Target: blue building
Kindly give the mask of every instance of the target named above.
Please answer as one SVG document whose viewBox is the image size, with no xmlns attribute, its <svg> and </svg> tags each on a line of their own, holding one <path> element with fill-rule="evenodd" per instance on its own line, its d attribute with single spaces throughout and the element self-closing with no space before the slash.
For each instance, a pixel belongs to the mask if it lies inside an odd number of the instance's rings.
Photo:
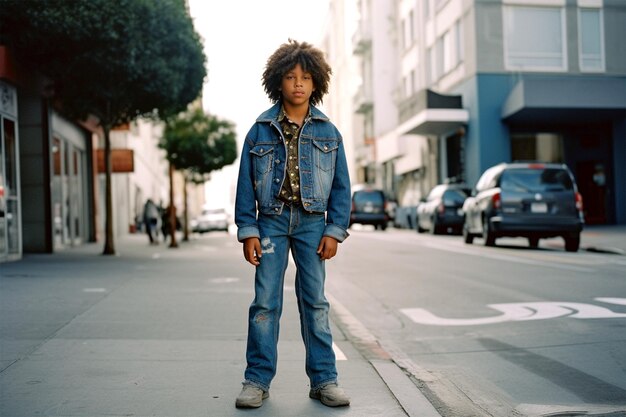
<svg viewBox="0 0 626 417">
<path fill-rule="evenodd" d="M 435 185 L 451 178 L 474 185 L 483 171 L 496 164 L 516 160 L 535 160 L 566 163 L 574 174 L 583 198 L 587 224 L 626 224 L 626 41 L 626 1 L 615 0 L 399 0 L 396 5 L 393 28 L 397 36 L 387 46 L 397 50 L 399 68 L 393 93 L 397 98 L 397 126 L 386 134 L 376 137 L 377 184 L 396 196 L 401 205 L 412 205 Z M 364 50 L 362 42 L 354 47 L 363 62 L 375 58 L 376 47 Z M 370 29 L 372 46 L 386 39 L 379 31 Z M 376 113 L 376 101 L 368 111 Z"/>
</svg>

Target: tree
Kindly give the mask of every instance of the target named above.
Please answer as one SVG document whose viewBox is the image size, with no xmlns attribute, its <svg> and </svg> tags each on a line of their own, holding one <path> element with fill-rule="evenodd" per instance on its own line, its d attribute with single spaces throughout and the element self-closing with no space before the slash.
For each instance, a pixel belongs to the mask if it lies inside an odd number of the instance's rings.
<svg viewBox="0 0 626 417">
<path fill-rule="evenodd" d="M 205 114 L 202 109 L 194 108 L 166 121 L 165 129 L 159 146 L 166 151 L 167 158 L 171 166 L 182 173 L 184 178 L 184 188 L 185 240 L 188 240 L 188 213 L 186 188 L 188 183 L 192 182 L 197 184 L 204 183 L 208 178 L 210 173 L 234 162 L 237 156 L 237 151 L 235 127 L 233 123 L 209 114 Z M 170 206 L 173 207 L 173 190 L 170 190 Z M 176 245 L 174 238 L 171 244 Z"/>
<path fill-rule="evenodd" d="M 90 115 L 96 116 L 104 135 L 106 176 L 106 213 L 104 255 L 115 254 L 111 181 L 111 147 L 109 135 L 112 128 L 129 122 L 139 117 L 168 118 L 184 110 L 188 104 L 199 96 L 206 74 L 205 64 L 206 60 L 200 40 L 181 0 L 43 0 L 37 1 L 3 0 L 0 12 L 1 40 L 14 48 L 20 61 L 41 72 L 52 81 L 53 103 L 60 112 L 75 120 L 84 120 Z"/>
</svg>

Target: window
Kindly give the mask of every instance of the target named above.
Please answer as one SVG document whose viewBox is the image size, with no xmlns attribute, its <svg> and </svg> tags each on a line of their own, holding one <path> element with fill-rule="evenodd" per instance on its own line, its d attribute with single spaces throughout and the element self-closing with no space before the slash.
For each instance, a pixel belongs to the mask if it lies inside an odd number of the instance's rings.
<svg viewBox="0 0 626 417">
<path fill-rule="evenodd" d="M 428 67 L 427 65 L 428 73 L 428 83 L 431 84 L 435 82 L 438 78 L 436 60 L 436 56 L 435 52 L 436 48 L 434 45 L 433 47 L 429 48 L 427 53 L 428 59 Z"/>
<path fill-rule="evenodd" d="M 403 94 L 405 98 L 411 97 L 410 96 L 410 81 L 408 77 L 406 76 L 404 76 L 402 82 L 403 80 Z"/>
<path fill-rule="evenodd" d="M 464 52 L 462 40 L 463 40 L 462 31 L 462 27 L 461 20 L 458 20 L 455 24 L 454 30 L 455 36 L 456 53 L 457 57 L 457 62 L 460 63 L 463 61 L 464 57 Z"/>
<path fill-rule="evenodd" d="M 504 6 L 505 63 L 508 70 L 540 70 L 563 71 L 567 69 L 566 63 L 565 24 L 564 7 L 542 7 Z"/>
<path fill-rule="evenodd" d="M 445 74 L 452 70 L 457 64 L 456 59 L 456 54 L 454 48 L 452 31 L 450 30 L 444 34 L 442 42 L 443 52 L 443 73 Z"/>
<path fill-rule="evenodd" d="M 414 71 L 413 69 L 410 73 L 403 77 L 403 93 L 405 98 L 409 98 L 410 97 L 414 94 L 415 90 L 414 79 Z"/>
<path fill-rule="evenodd" d="M 414 19 L 414 14 L 412 9 L 409 13 L 408 19 L 409 33 L 409 38 L 410 40 L 409 45 L 412 44 L 415 38 Z"/>
<path fill-rule="evenodd" d="M 402 35 L 403 49 L 407 49 L 411 47 L 415 38 L 414 21 L 414 14 L 412 9 L 407 16 L 407 17 L 403 19 L 401 23 L 402 29 Z"/>
<path fill-rule="evenodd" d="M 511 133 L 511 160 L 525 160 L 560 163 L 564 161 L 563 140 L 561 135 L 550 133 Z"/>
<path fill-rule="evenodd" d="M 597 8 L 581 8 L 579 11 L 579 41 L 580 67 L 581 71 L 604 71 L 604 45 L 602 21 L 602 10 Z"/>
<path fill-rule="evenodd" d="M 407 36 L 407 24 L 406 19 L 403 19 L 401 23 L 402 31 L 402 49 L 405 50 L 408 48 L 409 44 Z"/>
<path fill-rule="evenodd" d="M 435 46 L 436 52 L 436 72 L 435 72 L 437 75 L 436 79 L 437 79 L 443 75 L 444 52 L 444 50 L 443 37 L 438 39 Z"/>
</svg>

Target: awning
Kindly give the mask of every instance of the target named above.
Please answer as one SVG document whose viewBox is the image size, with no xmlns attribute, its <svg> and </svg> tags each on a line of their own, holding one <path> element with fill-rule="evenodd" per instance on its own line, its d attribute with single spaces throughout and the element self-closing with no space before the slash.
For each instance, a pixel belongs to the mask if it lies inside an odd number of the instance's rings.
<svg viewBox="0 0 626 417">
<path fill-rule="evenodd" d="M 461 127 L 466 125 L 469 119 L 469 112 L 462 108 L 462 96 L 442 95 L 428 89 L 419 92 L 413 101 L 414 105 L 409 110 L 411 114 L 397 129 L 399 134 L 412 134 L 441 136 L 455 131 Z"/>
<path fill-rule="evenodd" d="M 598 121 L 603 121 L 626 117 L 626 78 L 588 77 L 549 78 L 528 78 L 519 81 L 511 91 L 502 108 L 501 116 L 506 123 L 548 122 L 577 122 L 586 123 Z"/>
</svg>

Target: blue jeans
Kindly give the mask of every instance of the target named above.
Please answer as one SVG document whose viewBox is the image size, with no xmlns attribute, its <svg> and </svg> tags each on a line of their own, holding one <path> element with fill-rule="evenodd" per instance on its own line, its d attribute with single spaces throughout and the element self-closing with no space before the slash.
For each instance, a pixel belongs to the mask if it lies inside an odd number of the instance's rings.
<svg viewBox="0 0 626 417">
<path fill-rule="evenodd" d="M 277 346 L 279 334 L 279 321 L 282 313 L 284 276 L 288 263 L 288 256 L 291 249 L 297 269 L 295 280 L 295 289 L 300 317 L 301 330 L 306 352 L 306 371 L 313 389 L 338 381 L 328 315 L 329 304 L 324 295 L 325 265 L 316 252 L 325 228 L 325 214 L 311 214 L 298 207 L 285 206 L 281 215 L 267 215 L 259 214 L 258 223 L 261 237 L 262 255 L 260 265 L 256 267 L 255 282 L 255 297 L 249 309 L 249 323 L 247 349 L 247 367 L 245 373 L 246 382 L 268 391 L 272 380 L 276 373 L 277 359 Z"/>
</svg>

